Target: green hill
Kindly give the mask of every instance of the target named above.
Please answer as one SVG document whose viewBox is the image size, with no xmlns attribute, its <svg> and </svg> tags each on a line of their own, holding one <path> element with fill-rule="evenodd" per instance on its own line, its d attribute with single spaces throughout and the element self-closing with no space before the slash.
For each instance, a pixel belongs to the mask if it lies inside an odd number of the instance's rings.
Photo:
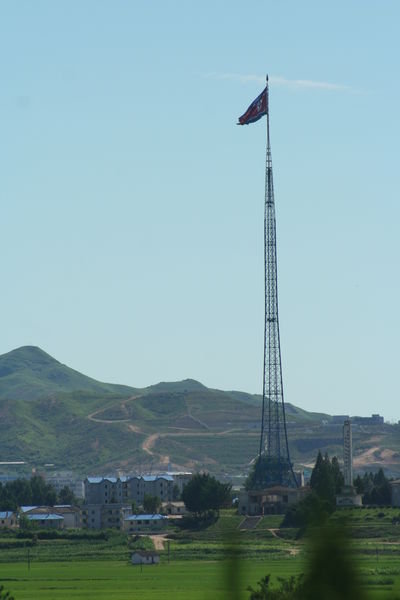
<svg viewBox="0 0 400 600">
<path fill-rule="evenodd" d="M 133 394 L 135 389 L 124 386 L 102 383 L 86 376 L 62 364 L 39 348 L 32 346 L 25 346 L 0 356 L 0 398 L 30 400 L 34 400 L 44 396 L 59 393 L 79 391 L 86 391 L 100 393 L 122 393 Z"/>
<path fill-rule="evenodd" d="M 261 397 L 242 392 L 211 389 L 192 379 L 177 382 L 161 383 L 142 389 L 103 383 L 90 378 L 62 364 L 38 348 L 24 347 L 0 356 L 0 455 L 3 461 L 25 460 L 27 472 L 33 467 L 40 468 L 47 463 L 54 463 L 57 469 L 66 468 L 83 473 L 110 473 L 117 470 L 127 472 L 166 469 L 170 464 L 174 469 L 208 470 L 220 475 L 245 475 L 258 450 L 260 423 Z M 342 457 L 342 425 L 334 423 L 329 415 L 305 411 L 288 403 L 286 408 L 290 449 L 295 466 L 312 465 L 319 449 Z M 356 468 L 363 469 L 385 466 L 389 474 L 400 476 L 400 426 L 385 425 L 377 427 L 364 426 L 353 429 Z"/>
</svg>

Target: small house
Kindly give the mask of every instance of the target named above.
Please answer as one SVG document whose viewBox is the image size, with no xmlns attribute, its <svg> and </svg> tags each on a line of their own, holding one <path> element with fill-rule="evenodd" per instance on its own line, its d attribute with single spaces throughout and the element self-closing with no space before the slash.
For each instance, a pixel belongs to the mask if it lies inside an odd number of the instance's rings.
<svg viewBox="0 0 400 600">
<path fill-rule="evenodd" d="M 39 528 L 43 528 L 62 529 L 64 524 L 64 520 L 63 516 L 57 514 L 49 513 L 43 513 L 41 514 L 27 514 L 26 516 L 29 521 L 35 523 Z"/>
<path fill-rule="evenodd" d="M 183 501 L 170 501 L 172 502 L 167 502 L 162 504 L 162 512 L 167 515 L 176 516 L 180 516 L 185 515 L 187 511 L 185 505 Z"/>
<path fill-rule="evenodd" d="M 12 528 L 17 527 L 18 524 L 17 517 L 16 513 L 12 511 L 0 511 L 0 528 Z"/>
<path fill-rule="evenodd" d="M 123 529 L 129 533 L 138 532 L 159 531 L 165 528 L 166 524 L 168 520 L 167 517 L 160 514 L 134 514 L 136 515 L 131 515 L 125 518 L 123 524 Z"/>
<path fill-rule="evenodd" d="M 148 551 L 135 551 L 131 557 L 131 564 L 157 564 L 160 562 L 160 558 L 158 554 L 154 552 Z"/>
</svg>

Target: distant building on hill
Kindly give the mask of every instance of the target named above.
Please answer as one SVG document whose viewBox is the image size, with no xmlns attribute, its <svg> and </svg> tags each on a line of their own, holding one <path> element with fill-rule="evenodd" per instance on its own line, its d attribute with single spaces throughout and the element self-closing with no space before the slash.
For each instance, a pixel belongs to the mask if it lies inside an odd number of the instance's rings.
<svg viewBox="0 0 400 600">
<path fill-rule="evenodd" d="M 367 417 L 355 416 L 351 418 L 353 424 L 357 425 L 376 426 L 383 425 L 384 423 L 384 417 L 379 415 L 380 414 L 373 414 L 369 417 Z"/>
</svg>

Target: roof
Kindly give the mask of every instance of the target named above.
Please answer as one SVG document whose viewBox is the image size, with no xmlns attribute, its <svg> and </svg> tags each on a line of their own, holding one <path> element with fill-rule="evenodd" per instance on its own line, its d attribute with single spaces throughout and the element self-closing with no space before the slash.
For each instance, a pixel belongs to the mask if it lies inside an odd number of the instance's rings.
<svg viewBox="0 0 400 600">
<path fill-rule="evenodd" d="M 130 515 L 123 520 L 128 521 L 135 521 L 150 520 L 154 521 L 159 520 L 166 519 L 166 517 L 160 514 L 140 514 L 136 515 Z"/>
<path fill-rule="evenodd" d="M 38 508 L 38 506 L 21 506 L 20 509 L 22 513 L 25 513 Z"/>
<path fill-rule="evenodd" d="M 155 481 L 161 479 L 168 481 L 173 481 L 173 477 L 169 475 L 143 475 L 142 478 L 145 481 L 150 482 Z"/>
<path fill-rule="evenodd" d="M 106 476 L 108 477 L 87 477 L 87 481 L 92 484 L 98 484 L 104 482 L 102 481 L 107 481 L 111 483 L 117 483 L 118 479 L 119 478 L 114 477 L 110 477 Z"/>
<path fill-rule="evenodd" d="M 65 520 L 63 519 L 65 518 L 60 515 L 51 513 L 47 513 L 43 514 L 37 514 L 27 515 L 28 519 L 33 521 L 40 520 Z"/>
<path fill-rule="evenodd" d="M 14 513 L 13 511 L 0 511 L 0 519 L 6 519 L 12 517 Z"/>
</svg>

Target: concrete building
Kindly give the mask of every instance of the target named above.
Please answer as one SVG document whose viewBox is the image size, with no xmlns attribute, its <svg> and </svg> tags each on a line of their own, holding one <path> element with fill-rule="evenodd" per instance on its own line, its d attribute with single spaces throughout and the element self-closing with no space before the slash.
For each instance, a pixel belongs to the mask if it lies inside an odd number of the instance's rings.
<svg viewBox="0 0 400 600">
<path fill-rule="evenodd" d="M 183 501 L 171 501 L 173 502 L 168 502 L 162 503 L 162 507 L 161 512 L 164 514 L 174 516 L 181 516 L 187 513 L 187 510 L 185 505 Z"/>
<path fill-rule="evenodd" d="M 64 520 L 64 528 L 69 529 L 74 529 L 82 527 L 82 519 L 81 510 L 79 507 L 71 505 L 55 505 L 52 510 L 56 514 L 63 516 Z"/>
<path fill-rule="evenodd" d="M 81 511 L 79 507 L 71 505 L 57 505 L 55 506 L 21 506 L 20 512 L 28 518 L 33 515 L 40 517 L 41 515 L 45 519 L 49 515 L 57 515 L 63 517 L 62 528 L 81 528 Z"/>
<path fill-rule="evenodd" d="M 89 477 L 84 480 L 84 488 L 85 504 L 108 504 L 123 503 L 123 482 L 120 478 L 110 477 Z"/>
<path fill-rule="evenodd" d="M 98 505 L 126 503 L 133 501 L 138 504 L 142 504 L 145 495 L 157 496 L 162 501 L 173 501 L 173 496 L 174 478 L 170 475 L 144 475 L 142 476 L 112 477 L 89 477 L 84 480 L 85 498 L 85 504 L 100 504 Z"/>
<path fill-rule="evenodd" d="M 60 515 L 52 513 L 42 513 L 40 514 L 27 514 L 26 517 L 29 521 L 37 525 L 39 529 L 45 528 L 58 529 L 62 529 L 64 526 L 64 518 Z"/>
<path fill-rule="evenodd" d="M 105 529 L 109 528 L 114 529 L 122 529 L 124 520 L 127 515 L 131 514 L 132 510 L 131 505 L 114 503 L 112 504 L 85 504 L 82 508 L 82 525 L 84 528 L 95 529 Z"/>
<path fill-rule="evenodd" d="M 160 562 L 160 558 L 158 554 L 154 552 L 148 551 L 135 551 L 131 556 L 131 563 L 136 565 L 137 564 L 157 564 Z"/>
<path fill-rule="evenodd" d="M 156 532 L 160 531 L 164 529 L 168 521 L 167 517 L 160 514 L 140 514 L 136 515 L 131 515 L 125 518 L 123 524 L 123 530 L 129 533 L 150 532 Z"/>
<path fill-rule="evenodd" d="M 14 528 L 18 526 L 17 514 L 15 512 L 11 511 L 0 511 L 0 527 L 1 529 L 10 528 Z"/>
<path fill-rule="evenodd" d="M 304 498 L 310 492 L 310 488 L 290 488 L 282 486 L 274 486 L 260 490 L 240 491 L 238 499 L 238 510 L 239 514 L 253 516 L 268 514 L 282 514 L 288 506 L 297 502 Z"/>
</svg>

